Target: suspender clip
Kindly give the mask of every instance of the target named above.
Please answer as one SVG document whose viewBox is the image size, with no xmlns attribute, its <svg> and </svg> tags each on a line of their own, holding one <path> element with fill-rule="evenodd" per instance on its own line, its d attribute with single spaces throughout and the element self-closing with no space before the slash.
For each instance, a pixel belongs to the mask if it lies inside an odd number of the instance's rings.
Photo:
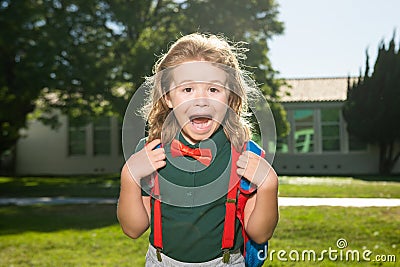
<svg viewBox="0 0 400 267">
<path fill-rule="evenodd" d="M 162 262 L 161 253 L 161 249 L 160 248 L 156 248 L 156 255 L 159 262 Z"/>
<path fill-rule="evenodd" d="M 226 203 L 231 203 L 235 204 L 236 203 L 236 199 L 233 199 L 227 198 Z"/>
<path fill-rule="evenodd" d="M 225 264 L 229 263 L 230 257 L 230 250 L 228 249 L 224 249 L 223 252 L 223 263 L 227 263 Z"/>
</svg>

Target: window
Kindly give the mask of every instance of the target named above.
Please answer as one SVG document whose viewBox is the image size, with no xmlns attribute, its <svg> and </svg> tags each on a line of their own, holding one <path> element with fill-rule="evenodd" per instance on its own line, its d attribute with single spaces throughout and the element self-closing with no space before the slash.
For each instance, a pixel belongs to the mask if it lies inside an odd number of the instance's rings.
<svg viewBox="0 0 400 267">
<path fill-rule="evenodd" d="M 94 155 L 110 155 L 111 153 L 111 129 L 110 118 L 108 117 L 103 117 L 95 120 L 93 124 L 93 151 Z"/>
<path fill-rule="evenodd" d="M 289 150 L 288 145 L 288 137 L 283 137 L 285 138 L 277 138 L 276 148 L 276 152 L 284 153 L 288 153 Z"/>
<path fill-rule="evenodd" d="M 309 109 L 303 109 L 301 110 L 294 110 L 294 123 L 295 125 L 294 130 L 295 152 L 304 153 L 314 152 L 314 114 L 313 110 Z"/>
<path fill-rule="evenodd" d="M 69 119 L 68 140 L 68 153 L 70 156 L 79 155 L 85 155 L 86 153 L 86 126 L 81 124 L 76 120 L 72 118 Z"/>
<path fill-rule="evenodd" d="M 321 109 L 321 119 L 322 141 L 322 151 L 340 151 L 340 116 L 339 109 Z"/>
</svg>

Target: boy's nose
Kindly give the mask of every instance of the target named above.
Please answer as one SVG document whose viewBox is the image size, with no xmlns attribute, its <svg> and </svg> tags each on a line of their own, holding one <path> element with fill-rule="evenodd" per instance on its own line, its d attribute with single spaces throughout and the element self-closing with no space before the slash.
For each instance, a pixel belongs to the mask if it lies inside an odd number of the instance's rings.
<svg viewBox="0 0 400 267">
<path fill-rule="evenodd" d="M 207 91 L 207 90 L 203 88 L 199 90 L 196 90 L 196 93 L 194 101 L 195 101 L 195 105 L 200 106 L 207 106 L 209 105 L 209 101 Z"/>
<path fill-rule="evenodd" d="M 195 105 L 198 106 L 209 106 L 209 102 L 208 98 L 204 97 L 199 97 L 193 100 Z"/>
</svg>

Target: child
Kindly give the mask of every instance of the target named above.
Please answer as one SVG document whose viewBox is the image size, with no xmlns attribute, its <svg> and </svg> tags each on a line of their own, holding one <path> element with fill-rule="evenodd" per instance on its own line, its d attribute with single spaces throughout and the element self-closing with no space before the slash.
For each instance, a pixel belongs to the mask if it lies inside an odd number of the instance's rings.
<svg viewBox="0 0 400 267">
<path fill-rule="evenodd" d="M 277 202 L 278 180 L 275 172 L 265 159 L 249 151 L 243 151 L 244 144 L 250 140 L 251 133 L 249 125 L 244 118 L 247 106 L 247 96 L 250 91 L 256 89 L 244 81 L 235 49 L 222 38 L 212 35 L 195 34 L 181 37 L 155 65 L 154 70 L 155 74 L 154 83 L 148 104 L 144 107 L 145 117 L 148 123 L 148 138 L 138 145 L 137 152 L 128 159 L 121 172 L 121 188 L 118 206 L 118 218 L 124 233 L 132 238 L 138 238 L 150 227 L 150 244 L 146 258 L 146 266 L 245 266 L 243 257 L 240 251 L 243 247 L 242 227 L 240 222 L 236 220 L 234 242 L 227 262 L 223 257 L 222 240 L 231 167 L 236 164 L 237 174 L 244 177 L 257 187 L 256 192 L 251 195 L 246 204 L 244 211 L 244 225 L 247 235 L 255 242 L 261 244 L 271 238 L 278 220 L 278 206 Z M 231 162 L 232 149 L 241 152 L 237 161 Z"/>
</svg>

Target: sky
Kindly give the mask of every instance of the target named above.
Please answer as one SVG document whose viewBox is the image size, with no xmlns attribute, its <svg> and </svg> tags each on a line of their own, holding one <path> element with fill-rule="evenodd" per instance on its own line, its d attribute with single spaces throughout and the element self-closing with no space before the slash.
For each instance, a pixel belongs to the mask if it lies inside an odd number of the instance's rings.
<svg viewBox="0 0 400 267">
<path fill-rule="evenodd" d="M 269 55 L 273 68 L 281 73 L 277 76 L 284 78 L 337 77 L 358 76 L 360 72 L 365 70 L 366 50 L 368 51 L 371 70 L 376 59 L 379 44 L 383 41 L 386 45 L 392 39 L 394 30 L 396 33 L 396 47 L 398 48 L 400 41 L 400 0 L 276 0 L 279 5 L 279 20 L 284 21 L 285 29 L 284 34 L 275 36 L 270 40 L 269 45 L 270 50 Z"/>
</svg>

